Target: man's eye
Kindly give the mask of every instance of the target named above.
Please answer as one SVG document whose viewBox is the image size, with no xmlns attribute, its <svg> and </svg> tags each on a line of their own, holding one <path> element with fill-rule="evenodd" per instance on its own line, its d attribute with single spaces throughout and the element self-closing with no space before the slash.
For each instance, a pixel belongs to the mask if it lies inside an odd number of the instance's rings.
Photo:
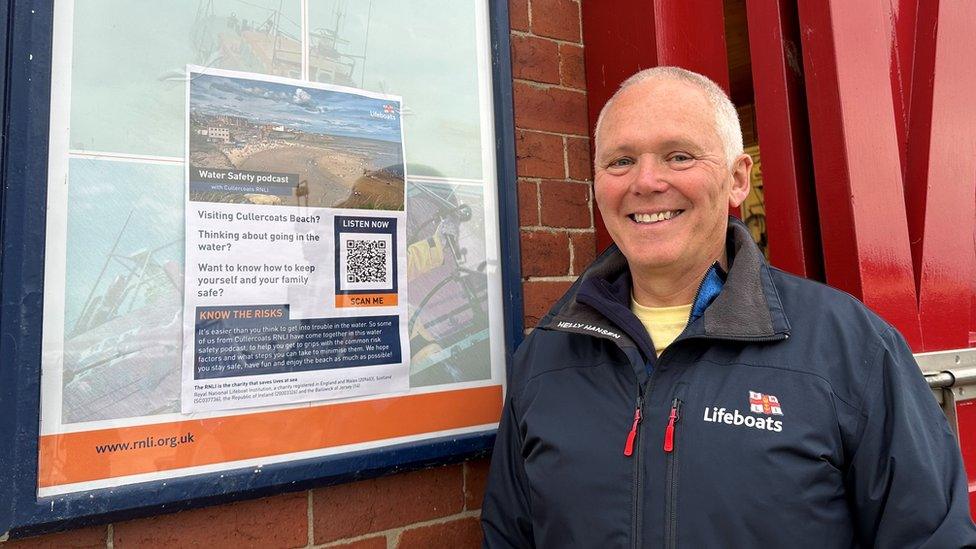
<svg viewBox="0 0 976 549">
<path fill-rule="evenodd" d="M 611 161 L 608 165 L 608 167 L 623 167 L 632 165 L 634 163 L 632 159 L 624 157 L 626 158 L 621 158 Z"/>
<path fill-rule="evenodd" d="M 693 156 L 683 153 L 674 153 L 669 157 L 669 161 L 679 163 L 685 163 L 694 160 Z"/>
</svg>

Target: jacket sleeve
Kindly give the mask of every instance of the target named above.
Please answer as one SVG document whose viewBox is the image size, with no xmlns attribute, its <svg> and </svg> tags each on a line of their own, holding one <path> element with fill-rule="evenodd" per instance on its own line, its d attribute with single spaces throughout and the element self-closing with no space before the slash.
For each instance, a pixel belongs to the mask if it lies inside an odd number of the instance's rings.
<svg viewBox="0 0 976 549">
<path fill-rule="evenodd" d="M 528 483 L 522 457 L 522 441 L 514 408 L 513 398 L 510 394 L 501 419 L 491 461 L 481 516 L 485 549 L 534 547 Z"/>
<path fill-rule="evenodd" d="M 976 546 L 976 530 L 969 515 L 968 486 L 958 446 L 945 418 L 925 381 L 904 339 L 893 328 L 884 334 L 863 393 L 858 439 L 849 463 L 847 482 L 852 495 L 857 532 L 863 545 L 869 547 L 916 547 L 939 548 Z"/>
</svg>

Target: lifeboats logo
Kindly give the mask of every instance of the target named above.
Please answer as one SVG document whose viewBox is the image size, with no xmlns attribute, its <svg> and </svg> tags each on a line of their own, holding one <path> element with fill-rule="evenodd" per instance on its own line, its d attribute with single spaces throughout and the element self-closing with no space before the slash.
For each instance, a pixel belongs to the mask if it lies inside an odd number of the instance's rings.
<svg viewBox="0 0 976 549">
<path fill-rule="evenodd" d="M 769 417 L 758 417 L 751 415 L 744 415 L 737 410 L 729 411 L 725 408 L 713 407 L 705 407 L 703 421 L 713 423 L 722 423 L 727 425 L 740 426 L 774 432 L 783 432 L 783 422 Z M 749 391 L 750 412 L 769 415 L 783 415 L 781 406 L 775 396 Z"/>
</svg>

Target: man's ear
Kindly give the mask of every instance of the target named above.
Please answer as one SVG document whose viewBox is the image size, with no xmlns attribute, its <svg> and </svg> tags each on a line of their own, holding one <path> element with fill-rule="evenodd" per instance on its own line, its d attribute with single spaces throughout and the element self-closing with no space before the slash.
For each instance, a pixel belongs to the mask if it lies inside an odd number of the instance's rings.
<svg viewBox="0 0 976 549">
<path fill-rule="evenodd" d="M 732 179 L 729 195 L 729 206 L 734 208 L 739 206 L 747 197 L 750 190 L 750 177 L 753 161 L 750 155 L 743 153 L 737 157 L 733 164 Z"/>
</svg>

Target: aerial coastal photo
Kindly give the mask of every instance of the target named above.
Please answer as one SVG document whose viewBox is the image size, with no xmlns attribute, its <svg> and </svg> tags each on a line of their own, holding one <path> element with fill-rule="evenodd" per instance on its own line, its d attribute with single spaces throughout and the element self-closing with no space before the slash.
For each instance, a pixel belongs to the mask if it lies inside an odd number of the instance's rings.
<svg viewBox="0 0 976 549">
<path fill-rule="evenodd" d="M 189 197 L 190 201 L 383 210 L 404 210 L 404 168 L 400 116 L 401 102 L 396 98 L 370 96 L 347 88 L 333 89 L 323 84 L 289 84 L 257 78 L 198 73 L 190 71 L 188 129 Z"/>
</svg>

